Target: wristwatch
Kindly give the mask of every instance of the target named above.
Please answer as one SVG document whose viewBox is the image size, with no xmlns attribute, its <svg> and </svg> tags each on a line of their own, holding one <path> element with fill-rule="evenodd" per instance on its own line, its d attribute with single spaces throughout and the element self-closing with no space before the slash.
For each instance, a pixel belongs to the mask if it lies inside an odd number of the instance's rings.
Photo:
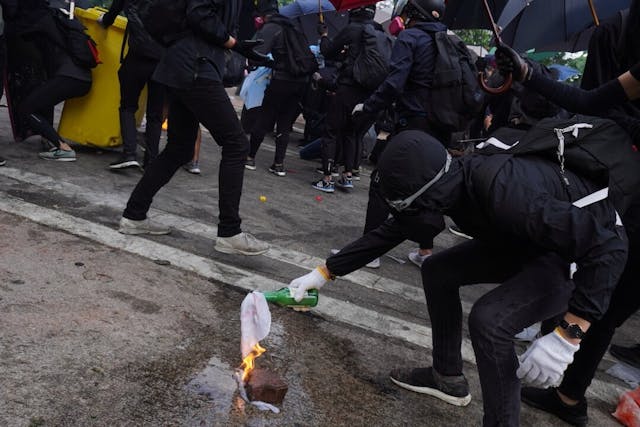
<svg viewBox="0 0 640 427">
<path fill-rule="evenodd" d="M 560 327 L 565 330 L 567 335 L 571 338 L 578 339 L 582 339 L 585 337 L 585 333 L 578 324 L 570 324 L 563 318 L 560 322 Z"/>
</svg>

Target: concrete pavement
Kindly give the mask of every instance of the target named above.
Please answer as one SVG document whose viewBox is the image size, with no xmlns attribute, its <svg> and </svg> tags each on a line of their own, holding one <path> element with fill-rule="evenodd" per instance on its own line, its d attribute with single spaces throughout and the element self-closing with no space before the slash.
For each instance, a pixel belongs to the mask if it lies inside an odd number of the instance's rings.
<svg viewBox="0 0 640 427">
<path fill-rule="evenodd" d="M 433 399 L 397 389 L 385 376 L 395 365 L 430 363 L 430 328 L 417 267 L 384 257 L 381 270 L 365 269 L 326 287 L 316 310 L 305 315 L 273 307 L 274 327 L 264 344 L 269 351 L 261 362 L 282 374 L 291 387 L 279 415 L 260 413 L 242 404 L 229 378 L 239 359 L 239 305 L 246 290 L 278 288 L 321 262 L 332 248 L 338 248 L 359 236 L 363 225 L 368 183 L 366 176 L 351 194 L 319 195 L 309 184 L 316 177 L 315 164 L 295 157 L 295 137 L 286 162 L 288 177 L 280 178 L 266 172 L 274 152 L 271 141 L 266 142 L 258 155 L 258 171 L 246 173 L 241 212 L 246 230 L 276 245 L 266 256 L 252 258 L 223 255 L 212 250 L 217 210 L 217 165 L 220 150 L 205 132 L 201 158 L 202 176 L 193 176 L 181 170 L 154 200 L 153 218 L 175 228 L 173 235 L 149 238 L 122 236 L 114 230 L 127 197 L 141 175 L 135 169 L 114 173 L 105 168 L 116 156 L 115 152 L 78 147 L 78 162 L 68 165 L 37 160 L 38 142 L 33 140 L 17 144 L 10 142 L 7 116 L 0 116 L 0 154 L 10 162 L 0 169 L 0 233 L 3 242 L 0 259 L 0 346 L 7 375 L 0 376 L 0 425 L 423 425 L 478 425 L 481 421 L 481 401 L 473 355 L 467 339 L 463 348 L 474 399 L 468 408 L 455 408 Z M 623 384 L 600 371 L 590 395 L 592 425 L 616 425 L 610 415 Z M 524 407 L 522 425 L 557 425 L 556 420 Z M 488 285 L 463 290 L 465 313 Z M 637 340 L 635 317 L 616 337 L 619 342 Z M 456 243 L 457 238 L 445 232 L 436 241 L 436 251 Z M 390 253 L 403 261 L 412 245 L 405 243 Z M 157 264 L 158 260 L 171 262 L 168 267 Z"/>
</svg>

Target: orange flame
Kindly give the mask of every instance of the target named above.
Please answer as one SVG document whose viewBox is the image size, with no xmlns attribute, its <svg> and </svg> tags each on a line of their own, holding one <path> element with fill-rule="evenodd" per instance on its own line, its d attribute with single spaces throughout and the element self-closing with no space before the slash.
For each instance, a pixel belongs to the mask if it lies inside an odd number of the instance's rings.
<svg viewBox="0 0 640 427">
<path fill-rule="evenodd" d="M 262 347 L 257 343 L 252 350 L 243 360 L 240 366 L 240 369 L 243 369 L 242 380 L 245 383 L 249 375 L 254 368 L 255 364 L 255 359 L 264 353 L 266 349 Z"/>
</svg>

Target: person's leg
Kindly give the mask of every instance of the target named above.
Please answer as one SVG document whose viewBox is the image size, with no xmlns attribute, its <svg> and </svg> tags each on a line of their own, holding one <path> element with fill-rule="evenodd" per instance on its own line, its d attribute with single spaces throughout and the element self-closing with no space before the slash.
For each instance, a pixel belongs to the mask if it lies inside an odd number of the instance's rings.
<svg viewBox="0 0 640 427">
<path fill-rule="evenodd" d="M 234 108 L 221 82 L 205 81 L 197 81 L 194 85 L 182 99 L 199 122 L 210 132 L 217 144 L 222 147 L 222 154 L 219 171 L 219 205 L 220 213 L 218 231 L 218 237 L 230 237 L 241 233 L 241 220 L 239 214 L 239 204 L 242 191 L 244 172 L 244 165 L 247 155 L 249 145 Z M 189 160 L 193 154 L 192 149 L 184 163 Z M 194 132 L 192 145 L 196 136 Z"/>
<path fill-rule="evenodd" d="M 381 195 L 379 190 L 380 184 L 379 174 L 377 169 L 374 169 L 371 174 L 369 192 L 369 196 L 365 219 L 365 224 L 363 234 L 365 234 L 381 225 L 389 216 L 390 210 Z"/>
<path fill-rule="evenodd" d="M 152 80 L 150 74 L 147 83 L 147 95 L 146 118 L 145 141 L 146 150 L 145 155 L 145 166 L 149 162 L 156 158 L 159 152 L 159 143 L 162 130 L 163 112 L 166 96 L 166 86 Z"/>
<path fill-rule="evenodd" d="M 121 133 L 123 144 L 123 149 L 121 157 L 110 164 L 110 168 L 117 169 L 133 166 L 140 166 L 136 160 L 137 142 L 137 131 L 135 115 L 138 109 L 140 95 L 149 78 L 155 67 L 155 62 L 130 53 L 124 59 L 118 73 L 120 85 L 120 102 L 119 113 Z"/>
<path fill-rule="evenodd" d="M 72 151 L 69 145 L 62 139 L 53 126 L 52 122 L 47 120 L 40 112 L 52 107 L 68 99 L 85 95 L 90 90 L 91 82 L 87 82 L 67 77 L 56 76 L 45 82 L 36 88 L 25 97 L 18 108 L 18 113 L 22 116 L 27 117 L 31 129 L 48 140 L 58 149 L 70 152 Z M 61 157 L 56 160 L 61 160 L 65 158 Z"/>
<path fill-rule="evenodd" d="M 334 184 L 332 180 L 332 171 L 335 167 L 336 149 L 336 140 L 339 122 L 339 116 L 337 108 L 339 102 L 336 94 L 327 96 L 328 109 L 325 119 L 325 127 L 323 136 L 321 139 L 321 150 L 323 177 L 320 181 L 315 182 L 311 185 L 317 189 L 326 192 L 334 193 Z"/>
<path fill-rule="evenodd" d="M 198 129 L 198 120 L 187 105 L 192 100 L 185 96 L 185 91 L 169 90 L 170 101 L 169 118 L 171 125 L 168 130 L 168 139 L 167 146 L 151 164 L 146 168 L 143 176 L 133 191 L 130 197 L 123 215 L 124 218 L 135 221 L 145 220 L 154 196 L 172 177 L 178 168 L 191 159 Z"/>
<path fill-rule="evenodd" d="M 290 82 L 287 89 L 286 98 L 282 99 L 280 109 L 277 115 L 276 124 L 276 130 L 277 134 L 276 141 L 276 148 L 274 158 L 274 173 L 280 176 L 284 176 L 284 170 L 283 165 L 287 147 L 289 142 L 291 130 L 292 126 L 299 114 L 299 105 L 304 94 L 305 87 L 305 83 Z"/>
<path fill-rule="evenodd" d="M 568 263 L 555 254 L 550 253 L 533 258 L 522 267 L 520 271 L 486 294 L 475 303 L 469 317 L 469 329 L 477 364 L 483 396 L 484 415 L 483 424 L 487 426 L 518 426 L 520 407 L 520 381 L 516 374 L 519 364 L 514 345 L 514 336 L 524 328 L 542 320 L 566 311 L 573 288 L 573 283 L 569 278 L 569 268 Z"/>
<path fill-rule="evenodd" d="M 199 157 L 202 139 L 202 133 L 199 127 L 194 149 L 194 153 L 191 161 L 184 165 L 184 169 L 190 173 L 198 175 L 202 172 L 199 167 Z"/>
<path fill-rule="evenodd" d="M 284 90 L 286 90 L 286 82 L 278 80 L 272 80 L 265 92 L 260 116 L 257 118 L 257 122 L 252 130 L 250 138 L 250 147 L 248 155 L 249 160 L 254 160 L 258 150 L 266 135 L 273 131 L 280 105 L 282 101 L 281 97 Z M 252 170 L 256 168 L 254 166 Z"/>
<path fill-rule="evenodd" d="M 462 370 L 463 366 L 461 349 L 462 341 L 462 310 L 459 292 L 460 287 L 478 283 L 491 283 L 502 282 L 514 274 L 522 264 L 525 254 L 512 247 L 494 247 L 475 241 L 470 241 L 451 248 L 429 258 L 422 264 L 422 278 L 433 334 L 433 367 L 425 368 L 405 368 L 392 371 L 391 376 L 392 381 L 404 388 L 436 397 L 454 405 L 463 406 L 469 403 L 471 399 L 467 383 Z M 465 260 L 465 268 L 459 268 L 461 258 Z"/>
</svg>

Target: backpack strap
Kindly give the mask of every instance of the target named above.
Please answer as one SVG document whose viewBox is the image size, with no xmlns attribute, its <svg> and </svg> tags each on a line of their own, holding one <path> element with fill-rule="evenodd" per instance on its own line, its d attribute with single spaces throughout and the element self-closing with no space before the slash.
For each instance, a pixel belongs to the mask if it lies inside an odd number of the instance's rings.
<svg viewBox="0 0 640 427">
<path fill-rule="evenodd" d="M 575 207 L 581 208 L 599 202 L 608 198 L 608 186 L 602 189 L 583 197 L 580 199 L 572 203 Z M 622 226 L 623 224 L 620 216 L 616 210 L 616 220 L 615 224 L 618 226 Z"/>
<path fill-rule="evenodd" d="M 593 128 L 593 124 L 583 123 L 576 123 L 576 124 L 569 126 L 565 128 L 554 128 L 554 131 L 559 142 L 557 149 L 557 157 L 560 164 L 560 171 L 564 182 L 568 187 L 569 182 L 565 175 L 565 159 L 564 155 L 565 151 L 565 142 L 564 133 L 571 133 L 574 138 L 578 137 L 580 129 L 589 129 Z"/>
</svg>

